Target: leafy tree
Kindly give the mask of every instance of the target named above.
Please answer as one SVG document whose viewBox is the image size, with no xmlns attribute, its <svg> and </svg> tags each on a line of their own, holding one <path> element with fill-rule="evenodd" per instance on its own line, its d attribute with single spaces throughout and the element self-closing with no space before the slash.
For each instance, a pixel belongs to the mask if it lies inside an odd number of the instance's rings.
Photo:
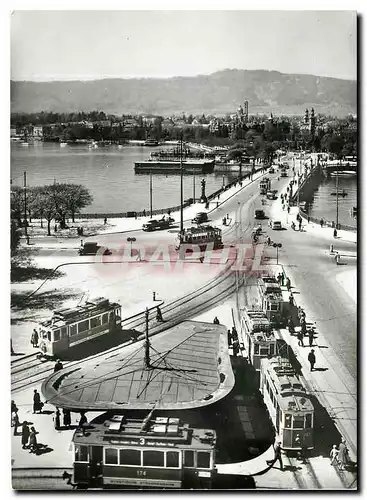
<svg viewBox="0 0 367 500">
<path fill-rule="evenodd" d="M 91 204 L 93 200 L 93 198 L 88 189 L 81 185 L 73 184 L 67 184 L 66 189 L 65 206 L 67 211 L 71 214 L 72 222 L 75 222 L 75 215 L 81 211 L 85 207 Z"/>
</svg>

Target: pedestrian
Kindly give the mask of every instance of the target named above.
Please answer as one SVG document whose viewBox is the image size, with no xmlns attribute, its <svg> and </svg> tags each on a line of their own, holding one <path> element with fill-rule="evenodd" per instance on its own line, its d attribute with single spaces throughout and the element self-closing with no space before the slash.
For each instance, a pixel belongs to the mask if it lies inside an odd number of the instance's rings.
<svg viewBox="0 0 367 500">
<path fill-rule="evenodd" d="M 234 325 L 232 328 L 232 334 L 233 338 L 238 338 L 238 334 L 236 329 Z"/>
<path fill-rule="evenodd" d="M 14 400 L 12 400 L 11 403 L 11 414 L 13 414 L 13 413 L 18 411 L 18 409 L 16 405 Z"/>
<path fill-rule="evenodd" d="M 267 460 L 267 464 L 270 466 L 273 466 L 279 459 L 280 469 L 281 470 L 283 470 L 283 465 L 281 453 L 281 442 L 279 441 L 274 444 L 274 459 L 272 460 Z"/>
<path fill-rule="evenodd" d="M 309 346 L 312 347 L 314 338 L 314 330 L 315 329 L 311 328 L 308 335 L 309 337 Z"/>
<path fill-rule="evenodd" d="M 282 283 L 281 283 L 283 287 L 285 284 L 286 276 L 284 272 L 282 272 Z"/>
<path fill-rule="evenodd" d="M 282 275 L 280 272 L 277 276 L 277 280 L 279 285 L 283 284 L 282 283 Z"/>
<path fill-rule="evenodd" d="M 301 233 L 302 229 L 302 221 L 303 220 L 299 221 L 299 230 Z"/>
<path fill-rule="evenodd" d="M 88 422 L 87 418 L 84 411 L 81 412 L 81 417 L 78 424 L 78 428 L 82 431 L 83 435 L 85 435 L 85 427 L 87 426 Z"/>
<path fill-rule="evenodd" d="M 220 323 L 218 318 L 217 317 L 216 315 L 213 321 L 214 324 L 219 325 Z"/>
<path fill-rule="evenodd" d="M 298 330 L 297 337 L 298 341 L 298 345 L 304 347 L 303 338 L 304 336 L 301 330 L 299 332 Z"/>
<path fill-rule="evenodd" d="M 324 222 L 323 218 L 320 219 L 320 223 L 321 229 L 323 227 L 324 223 Z"/>
<path fill-rule="evenodd" d="M 156 318 L 158 322 L 163 322 L 163 319 L 161 310 L 159 306 L 157 306 L 156 313 Z"/>
<path fill-rule="evenodd" d="M 316 361 L 316 358 L 314 353 L 314 349 L 311 349 L 310 353 L 308 355 L 308 360 L 310 364 L 310 370 L 312 371 L 314 370 L 314 366 Z"/>
<path fill-rule="evenodd" d="M 289 215 L 290 212 L 290 207 L 288 204 L 287 211 Z"/>
<path fill-rule="evenodd" d="M 307 219 L 308 225 L 310 222 L 310 217 L 308 214 Z"/>
<path fill-rule="evenodd" d="M 55 364 L 54 369 L 54 373 L 56 373 L 58 371 L 63 369 L 63 365 L 60 360 L 59 358 Z"/>
<path fill-rule="evenodd" d="M 337 238 L 337 229 L 334 229 L 333 233 L 333 237 L 336 238 Z"/>
<path fill-rule="evenodd" d="M 302 319 L 301 322 L 301 331 L 303 336 L 305 336 L 307 333 L 307 325 L 306 321 Z"/>
<path fill-rule="evenodd" d="M 107 223 L 107 217 L 105 217 L 104 220 L 104 225 L 108 224 Z"/>
<path fill-rule="evenodd" d="M 271 244 L 271 239 L 269 235 L 267 238 L 267 245 L 270 246 Z"/>
<path fill-rule="evenodd" d="M 41 401 L 40 395 L 37 390 L 37 389 L 34 390 L 33 401 L 33 413 L 41 412 L 42 410 L 43 404 Z"/>
<path fill-rule="evenodd" d="M 31 428 L 31 429 L 29 437 L 29 443 L 30 453 L 37 453 L 38 446 L 36 434 L 37 435 L 38 433 L 33 425 Z"/>
<path fill-rule="evenodd" d="M 33 329 L 33 347 L 38 347 L 39 335 L 37 329 Z"/>
<path fill-rule="evenodd" d="M 19 428 L 20 424 L 18 413 L 18 410 L 13 413 L 13 420 L 14 430 L 13 435 L 16 436 L 17 434 L 18 426 Z"/>
<path fill-rule="evenodd" d="M 144 208 L 143 213 L 143 217 L 146 217 L 146 211 Z"/>
<path fill-rule="evenodd" d="M 330 464 L 334 466 L 338 465 L 338 458 L 339 450 L 338 450 L 336 445 L 333 445 L 333 446 L 330 452 Z"/>
<path fill-rule="evenodd" d="M 56 233 L 58 228 L 56 223 L 54 227 L 54 232 Z"/>
<path fill-rule="evenodd" d="M 290 334 L 293 335 L 295 332 L 294 323 L 291 317 L 290 317 L 288 321 L 288 329 Z"/>
<path fill-rule="evenodd" d="M 70 427 L 71 423 L 71 414 L 70 410 L 66 409 L 63 409 L 63 423 L 64 427 Z"/>
<path fill-rule="evenodd" d="M 292 306 L 294 305 L 294 298 L 292 292 L 290 292 L 289 297 L 289 305 Z"/>
<path fill-rule="evenodd" d="M 27 421 L 24 421 L 22 425 L 22 436 L 21 438 L 22 448 L 25 449 L 28 447 L 28 442 L 30 434 L 30 432 L 29 427 Z"/>
<path fill-rule="evenodd" d="M 230 346 L 232 342 L 232 338 L 231 331 L 229 330 L 227 330 L 227 334 L 228 346 Z"/>
<path fill-rule="evenodd" d="M 342 439 L 341 443 L 339 446 L 338 454 L 337 461 L 338 459 L 339 470 L 345 470 L 345 466 L 347 465 L 348 459 L 348 452 L 345 439 Z"/>
<path fill-rule="evenodd" d="M 286 285 L 288 292 L 290 291 L 291 287 L 291 282 L 289 278 L 287 277 L 286 281 Z"/>
<path fill-rule="evenodd" d="M 235 339 L 234 340 L 232 345 L 233 351 L 233 355 L 236 357 L 239 352 L 240 348 L 239 342 L 237 338 Z"/>
<path fill-rule="evenodd" d="M 58 408 L 57 408 L 55 413 L 54 420 L 54 424 L 55 430 L 60 430 L 60 412 Z"/>
</svg>

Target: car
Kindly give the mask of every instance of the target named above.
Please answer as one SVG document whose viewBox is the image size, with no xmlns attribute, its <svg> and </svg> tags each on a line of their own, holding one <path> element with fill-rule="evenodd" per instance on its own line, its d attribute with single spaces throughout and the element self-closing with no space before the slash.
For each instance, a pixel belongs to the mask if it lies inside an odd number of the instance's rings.
<svg viewBox="0 0 367 500">
<path fill-rule="evenodd" d="M 168 229 L 170 225 L 170 219 L 165 220 L 167 219 L 156 220 L 153 219 L 143 224 L 142 229 L 144 231 L 150 232 L 152 231 L 159 230 Z"/>
<path fill-rule="evenodd" d="M 276 199 L 276 193 L 273 191 L 268 191 L 266 194 L 267 199 L 271 199 L 272 200 Z"/>
<path fill-rule="evenodd" d="M 281 230 L 282 228 L 282 226 L 281 221 L 277 220 L 270 220 L 269 222 L 269 226 L 274 230 Z"/>
<path fill-rule="evenodd" d="M 265 214 L 264 210 L 258 209 L 259 210 L 255 210 L 254 214 L 254 218 L 257 219 L 263 219 L 265 218 Z"/>
<path fill-rule="evenodd" d="M 102 248 L 104 248 L 103 254 L 106 255 L 110 255 L 113 253 L 108 248 L 102 247 L 95 242 L 85 242 L 78 251 L 79 255 L 96 255 L 98 251 Z"/>
<path fill-rule="evenodd" d="M 274 167 L 273 166 L 269 168 L 269 173 L 273 174 L 275 171 Z"/>
<path fill-rule="evenodd" d="M 287 171 L 286 170 L 282 170 L 280 176 L 281 177 L 287 177 L 288 175 L 287 176 Z"/>
<path fill-rule="evenodd" d="M 207 222 L 208 222 L 208 216 L 206 212 L 199 212 L 194 218 L 193 220 L 192 218 L 192 223 L 201 224 Z"/>
</svg>

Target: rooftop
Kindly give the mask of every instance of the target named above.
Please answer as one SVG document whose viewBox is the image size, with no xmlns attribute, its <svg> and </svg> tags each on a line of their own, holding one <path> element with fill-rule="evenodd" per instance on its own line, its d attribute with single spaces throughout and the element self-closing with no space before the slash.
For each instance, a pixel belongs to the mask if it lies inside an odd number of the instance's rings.
<svg viewBox="0 0 367 500">
<path fill-rule="evenodd" d="M 88 360 L 64 369 L 52 375 L 43 382 L 42 391 L 45 397 L 51 404 L 63 408 L 93 410 L 166 409 L 185 409 L 205 406 L 221 399 L 231 391 L 234 385 L 234 378 L 229 357 L 227 341 L 227 331 L 224 326 L 200 322 L 186 321 L 150 339 L 150 366 L 146 367 L 144 342 L 141 341 L 120 350 L 115 354 L 108 353 L 100 358 Z"/>
</svg>

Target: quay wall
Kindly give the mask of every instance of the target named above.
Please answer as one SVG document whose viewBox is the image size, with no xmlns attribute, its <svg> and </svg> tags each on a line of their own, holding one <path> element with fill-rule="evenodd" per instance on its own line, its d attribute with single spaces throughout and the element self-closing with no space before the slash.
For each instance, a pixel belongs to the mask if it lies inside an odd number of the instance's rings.
<svg viewBox="0 0 367 500">
<path fill-rule="evenodd" d="M 77 218 L 91 219 L 106 218 L 126 218 L 143 217 L 144 213 L 141 211 L 128 211 L 130 212 L 112 213 L 84 213 L 76 214 Z M 220 194 L 226 191 L 237 184 L 239 182 L 251 176 L 251 172 L 247 172 L 237 179 L 233 180 L 233 181 L 207 196 L 207 201 L 209 202 L 220 196 Z M 181 209 L 179 205 L 161 209 L 156 209 L 152 211 L 152 215 L 162 215 L 168 212 L 175 212 Z M 185 208 L 193 204 L 194 200 L 191 198 L 184 202 L 183 207 Z M 150 216 L 150 210 L 145 210 L 145 216 Z M 255 169 L 256 172 L 263 169 L 262 165 Z"/>
<path fill-rule="evenodd" d="M 301 202 L 303 197 L 310 197 L 313 193 L 323 175 L 322 167 L 316 166 L 308 172 L 306 176 L 303 175 L 299 184 L 292 197 L 291 202 L 292 205 L 297 205 L 298 188 L 300 192 L 300 197 Z M 308 213 L 301 209 L 299 209 L 299 213 L 302 218 L 313 223 L 320 224 L 321 218 L 317 218 L 312 216 L 309 216 Z M 353 232 L 357 233 L 357 228 L 354 226 L 339 223 L 337 229 L 342 230 Z M 335 221 L 330 221 L 326 218 L 322 218 L 324 226 L 333 228 L 337 227 Z"/>
</svg>

